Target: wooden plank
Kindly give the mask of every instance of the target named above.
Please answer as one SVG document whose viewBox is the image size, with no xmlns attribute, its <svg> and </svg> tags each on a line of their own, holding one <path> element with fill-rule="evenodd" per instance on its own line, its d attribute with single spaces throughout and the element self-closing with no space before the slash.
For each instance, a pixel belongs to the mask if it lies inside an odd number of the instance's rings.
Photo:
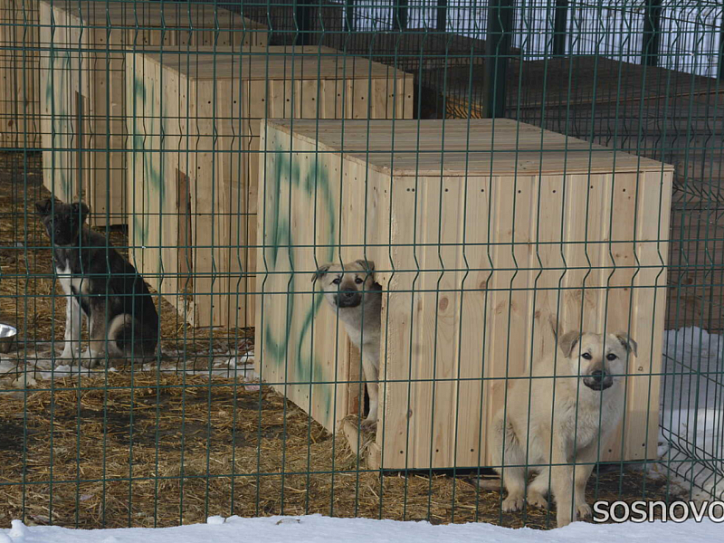
<svg viewBox="0 0 724 543">
<path fill-rule="evenodd" d="M 704 95 L 721 93 L 714 79 L 660 67 L 652 67 L 610 59 L 602 56 L 591 56 L 578 55 L 573 57 L 528 61 L 522 61 L 518 58 L 511 58 L 507 76 L 507 102 L 510 114 L 517 115 L 522 108 L 524 117 L 530 111 L 540 110 L 545 102 L 545 108 L 579 106 L 590 112 L 594 98 L 597 108 L 612 104 L 620 106 L 642 100 L 653 102 L 664 97 L 670 100 L 678 96 Z M 438 94 L 445 100 L 447 116 L 451 118 L 467 118 L 469 113 L 474 118 L 480 118 L 485 76 L 485 59 L 477 58 L 471 67 L 469 60 L 452 66 L 444 65 L 423 71 L 420 77 L 425 92 Z"/>
<path fill-rule="evenodd" d="M 368 469 L 373 470 L 378 470 L 382 468 L 383 459 L 382 458 L 382 451 L 379 445 L 373 442 L 369 446 L 368 453 L 366 459 L 366 465 Z"/>
<path fill-rule="evenodd" d="M 40 92 L 39 50 L 40 45 L 39 22 L 39 8 L 37 0 L 0 0 L 0 80 L 0 147 L 35 148 L 40 146 Z"/>
<path fill-rule="evenodd" d="M 391 65 L 413 73 L 422 69 L 426 71 L 447 66 L 468 65 L 471 61 L 477 64 L 482 62 L 481 56 L 485 54 L 485 41 L 451 32 L 449 33 L 432 32 L 427 28 L 406 28 L 404 32 L 356 32 L 352 34 L 341 32 L 331 32 L 326 35 L 323 43 L 352 55 L 363 56 L 384 64 Z M 515 49 L 511 53 L 518 54 L 519 50 Z"/>
<path fill-rule="evenodd" d="M 639 416 L 629 418 L 626 422 L 624 433 L 626 444 L 625 453 L 626 457 L 646 459 L 657 456 L 659 413 L 655 406 L 660 395 L 661 378 L 651 377 L 663 372 L 662 354 L 663 344 L 660 331 L 666 314 L 666 291 L 663 287 L 667 282 L 668 243 L 663 242 L 669 229 L 669 224 L 673 174 L 669 172 L 662 177 L 651 171 L 639 179 L 639 213 L 644 211 L 658 215 L 657 220 L 641 220 L 637 226 L 636 238 L 640 241 L 635 246 L 638 260 L 652 264 L 650 268 L 641 270 L 636 282 L 634 306 L 636 310 L 635 333 L 639 341 L 640 356 L 635 359 L 635 366 L 629 366 L 629 371 L 635 374 L 634 381 L 629 388 L 628 413 L 638 409 L 643 410 Z M 660 205 L 646 205 L 658 201 Z"/>
<path fill-rule="evenodd" d="M 329 229 L 340 221 L 335 207 L 330 206 L 330 198 L 339 199 L 339 183 L 328 182 L 335 167 L 328 163 L 316 164 L 308 144 L 302 144 L 296 150 L 288 148 L 289 138 L 278 139 L 276 131 L 270 130 L 261 134 L 262 145 L 272 148 L 286 148 L 287 152 L 278 152 L 266 161 L 266 176 L 275 183 L 265 184 L 260 197 L 262 212 L 259 217 L 259 244 L 267 247 L 260 259 L 266 269 L 271 273 L 260 287 L 263 296 L 268 291 L 269 311 L 258 314 L 256 327 L 260 356 L 256 359 L 260 373 L 265 380 L 311 414 L 327 428 L 336 428 L 337 419 L 346 415 L 350 363 L 347 343 L 342 324 L 338 322 L 335 313 L 322 305 L 321 293 L 314 293 L 310 273 L 300 273 L 336 258 Z M 323 184 L 315 191 L 308 183 L 310 174 Z M 308 221 L 310 208 L 314 210 L 314 221 Z M 320 352 L 319 345 L 326 347 Z"/>
<path fill-rule="evenodd" d="M 349 419 L 345 419 L 342 425 L 342 432 L 345 437 L 352 452 L 358 456 L 363 466 L 373 470 L 380 469 L 381 463 L 381 450 L 377 444 L 370 440 L 374 437 L 360 431 L 359 424 Z"/>
<path fill-rule="evenodd" d="M 395 176 L 440 175 L 440 164 L 444 163 L 442 174 L 447 176 L 488 175 L 501 176 L 513 174 L 524 175 L 546 174 L 564 171 L 568 173 L 605 173 L 614 167 L 621 172 L 644 171 L 662 169 L 660 162 L 621 152 L 615 152 L 605 147 L 578 140 L 509 119 L 478 119 L 463 123 L 432 120 L 424 122 L 427 130 L 421 132 L 419 121 L 394 122 L 383 120 L 346 122 L 344 136 L 346 159 L 367 163 L 381 173 L 388 174 L 394 162 Z M 313 140 L 318 129 L 314 121 L 295 121 L 294 131 L 300 137 Z M 325 135 L 324 144 L 332 150 L 340 146 L 342 135 L 337 133 Z M 289 121 L 278 124 L 289 129 Z M 476 138 L 469 138 L 468 131 L 476 134 Z M 672 166 L 664 165 L 664 171 L 670 170 Z"/>
<path fill-rule="evenodd" d="M 41 56 L 41 107 L 43 143 L 43 175 L 44 185 L 56 196 L 66 201 L 78 199 L 82 196 L 79 175 L 87 163 L 79 159 L 79 129 L 77 105 L 86 101 L 78 100 L 78 96 L 87 98 L 89 94 L 86 79 L 71 77 L 72 70 L 81 68 L 81 58 L 73 50 L 59 50 L 51 49 L 50 53 Z M 41 33 L 39 38 L 43 44 L 51 44 L 55 40 L 62 40 L 68 43 L 83 44 L 88 35 L 81 35 L 80 29 L 71 27 L 67 13 L 54 13 L 50 4 L 41 1 L 40 8 Z M 54 19 L 58 26 L 52 32 L 50 26 Z"/>
</svg>

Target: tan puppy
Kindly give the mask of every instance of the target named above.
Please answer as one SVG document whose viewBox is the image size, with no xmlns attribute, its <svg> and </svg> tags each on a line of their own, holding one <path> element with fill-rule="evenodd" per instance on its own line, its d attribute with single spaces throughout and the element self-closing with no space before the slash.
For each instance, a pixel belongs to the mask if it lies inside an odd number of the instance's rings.
<svg viewBox="0 0 724 543">
<path fill-rule="evenodd" d="M 492 454 L 494 463 L 508 494 L 501 507 L 507 512 L 519 510 L 525 502 L 544 508 L 547 504 L 545 496 L 551 491 L 557 507 L 557 523 L 560 528 L 579 518 L 590 516 L 591 510 L 585 499 L 585 488 L 599 453 L 599 439 L 602 449 L 621 420 L 624 407 L 624 377 L 630 352 L 636 354 L 637 344 L 624 333 L 610 334 L 605 337 L 601 334 L 569 332 L 558 338 L 559 356 L 550 355 L 532 364 L 532 379 L 516 379 L 507 381 L 507 411 L 501 408 L 494 420 L 492 431 Z M 525 489 L 528 472 L 524 465 L 531 465 L 529 470 L 539 474 Z"/>
<path fill-rule="evenodd" d="M 369 414 L 362 423 L 363 428 L 371 430 L 376 428 L 378 413 L 378 379 L 380 354 L 381 288 L 373 279 L 374 263 L 365 259 L 342 265 L 331 263 L 319 267 L 312 280 L 320 284 L 326 300 L 344 324 L 350 340 L 361 352 L 365 380 L 370 402 Z"/>
</svg>

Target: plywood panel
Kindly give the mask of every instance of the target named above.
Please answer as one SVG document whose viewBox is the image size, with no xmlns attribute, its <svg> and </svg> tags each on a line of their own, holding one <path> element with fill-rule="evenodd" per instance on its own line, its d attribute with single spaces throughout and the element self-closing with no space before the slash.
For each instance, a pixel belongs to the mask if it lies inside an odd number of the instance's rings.
<svg viewBox="0 0 724 543">
<path fill-rule="evenodd" d="M 314 292 L 311 273 L 292 273 L 297 270 L 316 269 L 316 265 L 334 260 L 338 255 L 332 246 L 331 232 L 338 230 L 339 220 L 337 210 L 329 205 L 333 199 L 338 201 L 340 184 L 334 174 L 339 174 L 339 166 L 329 163 L 317 168 L 308 147 L 300 146 L 298 152 L 278 153 L 272 161 L 267 162 L 267 176 L 272 182 L 264 188 L 268 205 L 260 217 L 260 236 L 268 249 L 260 256 L 261 266 L 269 272 L 260 288 L 264 292 L 275 293 L 266 314 L 260 312 L 257 323 L 257 343 L 263 346 L 264 365 L 260 367 L 264 380 L 283 392 L 301 407 L 320 419 L 325 426 L 334 426 L 336 417 L 345 413 L 348 405 L 349 349 L 342 328 L 334 313 L 324 308 L 321 294 Z M 273 132 L 262 136 L 263 144 L 277 148 L 286 145 Z M 316 347 L 324 344 L 331 356 L 324 356 Z M 309 220 L 309 209 L 314 209 L 313 220 Z M 315 250 L 316 243 L 322 247 Z"/>
</svg>

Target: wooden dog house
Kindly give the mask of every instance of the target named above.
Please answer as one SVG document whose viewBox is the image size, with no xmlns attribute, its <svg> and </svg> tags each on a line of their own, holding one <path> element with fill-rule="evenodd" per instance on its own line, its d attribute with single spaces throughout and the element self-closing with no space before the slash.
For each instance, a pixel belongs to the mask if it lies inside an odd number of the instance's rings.
<svg viewBox="0 0 724 543">
<path fill-rule="evenodd" d="M 204 54 L 137 54 L 127 62 L 127 106 L 132 146 L 128 171 L 129 222 L 133 261 L 147 280 L 173 303 L 186 321 L 198 326 L 244 327 L 253 325 L 257 186 L 259 175 L 259 122 L 264 116 L 307 119 L 413 118 L 413 76 L 365 59 L 342 56 L 332 48 L 275 46 Z"/>
<path fill-rule="evenodd" d="M 254 45 L 265 45 L 267 41 L 266 27 L 214 5 L 159 2 L 131 3 L 54 0 L 40 2 L 40 40 L 50 48 L 41 56 L 41 99 L 44 185 L 62 200 L 83 199 L 91 208 L 91 224 L 126 224 L 127 218 L 125 186 L 127 149 L 126 116 L 126 53 L 145 50 L 161 51 L 165 47 L 181 47 L 192 52 L 204 47 Z"/>
<path fill-rule="evenodd" d="M 658 403 L 666 293 L 667 240 L 673 169 L 669 165 L 612 150 L 507 119 L 489 120 L 325 122 L 269 120 L 262 129 L 261 149 L 266 151 L 266 169 L 259 188 L 259 304 L 256 329 L 256 364 L 261 377 L 333 432 L 346 416 L 358 413 L 360 366 L 340 324 L 309 281 L 318 264 L 330 261 L 346 262 L 365 257 L 376 262 L 376 279 L 383 287 L 379 423 L 375 441 L 368 449 L 370 465 L 387 469 L 472 467 L 490 465 L 488 427 L 502 402 L 505 387 L 492 385 L 521 374 L 527 364 L 554 347 L 548 317 L 557 314 L 564 329 L 627 331 L 639 342 L 639 353 L 628 368 L 625 422 L 617 440 L 601 453 L 605 460 L 655 459 L 657 447 Z"/>
</svg>

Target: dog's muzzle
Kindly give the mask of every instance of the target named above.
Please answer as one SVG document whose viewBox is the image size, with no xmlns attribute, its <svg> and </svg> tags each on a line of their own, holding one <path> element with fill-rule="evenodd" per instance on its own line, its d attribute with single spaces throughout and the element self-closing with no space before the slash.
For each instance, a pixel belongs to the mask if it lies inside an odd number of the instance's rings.
<svg viewBox="0 0 724 543">
<path fill-rule="evenodd" d="M 359 291 L 353 290 L 343 290 L 338 293 L 335 298 L 336 305 L 341 308 L 351 308 L 359 306 L 361 302 L 361 295 Z"/>
<path fill-rule="evenodd" d="M 613 377 L 607 372 L 600 370 L 595 371 L 589 376 L 583 379 L 584 384 L 589 388 L 596 391 L 601 391 L 613 386 Z"/>
</svg>

